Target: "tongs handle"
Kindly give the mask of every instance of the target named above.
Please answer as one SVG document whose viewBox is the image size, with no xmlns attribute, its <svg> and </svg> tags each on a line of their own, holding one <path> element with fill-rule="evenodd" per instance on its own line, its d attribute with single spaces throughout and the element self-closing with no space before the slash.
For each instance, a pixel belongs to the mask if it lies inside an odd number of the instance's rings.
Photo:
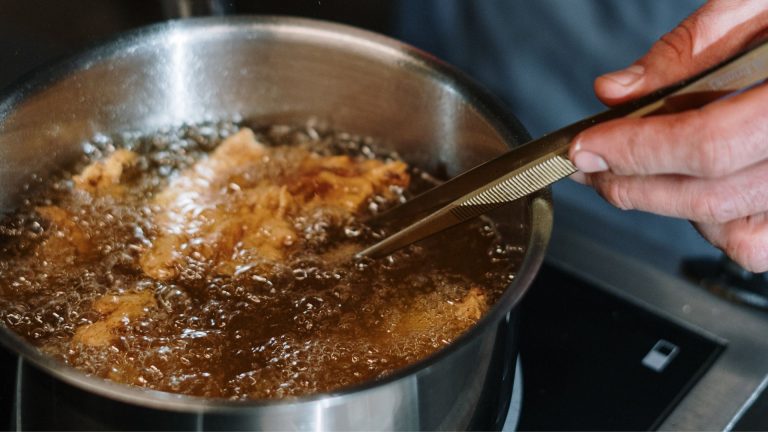
<svg viewBox="0 0 768 432">
<path fill-rule="evenodd" d="M 470 170 L 381 215 L 374 223 L 379 224 L 403 221 L 443 206 L 434 213 L 359 253 L 358 256 L 378 257 L 387 255 L 402 247 L 539 190 L 577 171 L 567 156 L 570 143 L 577 134 L 597 124 L 623 117 L 637 117 L 676 112 L 699 107 L 724 96 L 747 88 L 768 79 L 768 42 L 764 42 L 735 56 L 696 76 L 580 121 L 522 145 L 492 160 Z"/>
</svg>

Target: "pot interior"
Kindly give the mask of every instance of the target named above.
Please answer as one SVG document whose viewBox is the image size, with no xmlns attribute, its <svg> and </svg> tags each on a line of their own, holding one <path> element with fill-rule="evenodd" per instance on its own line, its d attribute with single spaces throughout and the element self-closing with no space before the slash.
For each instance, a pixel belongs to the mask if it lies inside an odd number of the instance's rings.
<svg viewBox="0 0 768 432">
<path fill-rule="evenodd" d="M 489 159 L 528 139 L 524 129 L 477 88 L 446 66 L 416 50 L 383 37 L 342 26 L 296 19 L 276 18 L 222 18 L 171 22 L 135 32 L 31 76 L 29 80 L 10 90 L 0 99 L 0 200 L 0 213 L 15 209 L 25 186 L 36 176 L 42 178 L 69 163 L 83 151 L 83 144 L 98 134 L 147 133 L 183 124 L 229 119 L 261 124 L 280 123 L 301 124 L 313 117 L 337 130 L 373 137 L 387 149 L 397 151 L 407 162 L 442 176 L 452 176 Z M 532 206 L 533 197 L 512 204 L 494 214 L 504 234 L 523 244 L 538 244 L 535 253 L 540 255 L 549 230 L 550 217 L 537 218 L 552 210 Z M 527 285 L 523 280 L 501 300 L 509 310 Z"/>
</svg>

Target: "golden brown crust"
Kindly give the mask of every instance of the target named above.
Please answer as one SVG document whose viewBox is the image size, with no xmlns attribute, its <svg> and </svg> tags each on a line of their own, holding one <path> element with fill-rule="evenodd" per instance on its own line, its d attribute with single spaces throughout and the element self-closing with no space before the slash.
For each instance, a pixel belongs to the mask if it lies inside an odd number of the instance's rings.
<svg viewBox="0 0 768 432">
<path fill-rule="evenodd" d="M 226 140 L 210 155 L 176 177 L 153 201 L 161 210 L 155 217 L 157 232 L 153 244 L 141 255 L 140 264 L 144 272 L 152 278 L 165 281 L 176 277 L 193 261 L 209 266 L 216 274 L 233 275 L 243 266 L 270 265 L 284 261 L 290 252 L 299 246 L 300 236 L 294 223 L 295 218 L 312 214 L 319 208 L 338 218 L 354 214 L 375 194 L 391 197 L 391 186 L 407 187 L 409 180 L 406 164 L 399 162 L 384 162 L 376 160 L 357 160 L 347 156 L 318 156 L 300 147 L 285 149 L 292 159 L 300 162 L 295 170 L 270 176 L 259 175 L 270 169 L 272 150 L 259 143 L 251 130 L 244 129 Z"/>
<path fill-rule="evenodd" d="M 113 295 L 105 295 L 94 302 L 93 309 L 103 317 L 99 320 L 80 327 L 76 330 L 71 343 L 97 347 L 109 346 L 118 336 L 119 329 L 124 327 L 132 321 L 145 315 L 150 311 L 158 307 L 152 291 L 142 291 L 142 292 Z"/>
<path fill-rule="evenodd" d="M 41 206 L 36 208 L 36 212 L 51 225 L 51 233 L 41 245 L 40 248 L 41 253 L 50 259 L 60 259 L 56 257 L 69 259 L 82 258 L 90 255 L 93 251 L 93 245 L 87 233 L 78 225 L 73 216 L 66 210 L 57 206 L 52 205 L 50 206 Z"/>
<path fill-rule="evenodd" d="M 488 308 L 488 303 L 487 296 L 479 287 L 472 287 L 462 300 L 456 303 L 456 316 L 460 319 L 467 321 L 474 322 L 480 319 Z"/>
<path fill-rule="evenodd" d="M 413 303 L 397 313 L 387 317 L 384 321 L 382 327 L 384 344 L 396 344 L 400 340 L 415 335 L 438 334 L 443 326 L 452 325 L 464 330 L 476 322 L 489 308 L 487 295 L 481 288 L 473 287 L 458 301 L 448 301 L 437 293 L 423 294 L 417 297 Z"/>
<path fill-rule="evenodd" d="M 120 195 L 124 193 L 124 187 L 120 184 L 126 169 L 136 164 L 139 155 L 131 151 L 123 149 L 118 149 L 105 159 L 88 165 L 80 174 L 73 176 L 73 179 L 75 187 L 96 196 L 107 195 Z"/>
</svg>

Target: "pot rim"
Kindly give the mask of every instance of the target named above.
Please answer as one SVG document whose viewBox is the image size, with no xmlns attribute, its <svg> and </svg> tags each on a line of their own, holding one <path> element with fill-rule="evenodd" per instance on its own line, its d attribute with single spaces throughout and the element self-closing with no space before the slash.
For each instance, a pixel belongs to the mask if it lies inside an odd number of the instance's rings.
<svg viewBox="0 0 768 432">
<path fill-rule="evenodd" d="M 325 38 L 342 39 L 360 49 L 379 51 L 410 65 L 429 70 L 431 75 L 446 83 L 474 106 L 503 138 L 508 143 L 514 141 L 527 142 L 530 138 L 521 123 L 505 109 L 498 99 L 473 81 L 462 72 L 426 52 L 386 36 L 347 25 L 312 19 L 281 16 L 230 16 L 196 18 L 163 22 L 122 33 L 98 43 L 74 55 L 45 64 L 24 75 L 0 93 L 0 131 L 5 119 L 18 103 L 53 84 L 77 70 L 85 69 L 98 62 L 121 54 L 128 48 L 152 44 L 162 44 L 164 37 L 173 32 L 253 30 L 260 31 L 273 29 L 278 32 L 308 33 Z M 549 189 L 528 196 L 531 221 L 531 231 L 526 254 L 513 282 L 506 287 L 501 297 L 482 318 L 448 345 L 437 350 L 417 362 L 395 371 L 390 375 L 333 391 L 283 399 L 233 400 L 199 397 L 148 389 L 117 383 L 91 376 L 42 353 L 4 325 L 0 324 L 0 343 L 62 381 L 81 389 L 123 402 L 158 409 L 186 412 L 223 412 L 248 408 L 294 405 L 348 396 L 393 383 L 428 368 L 462 347 L 489 327 L 497 325 L 518 303 L 529 287 L 542 262 L 551 233 L 553 213 Z"/>
</svg>

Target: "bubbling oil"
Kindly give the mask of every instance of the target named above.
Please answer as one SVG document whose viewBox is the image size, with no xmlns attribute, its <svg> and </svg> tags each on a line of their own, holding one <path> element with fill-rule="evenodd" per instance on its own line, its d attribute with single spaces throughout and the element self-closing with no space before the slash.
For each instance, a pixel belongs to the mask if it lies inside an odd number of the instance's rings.
<svg viewBox="0 0 768 432">
<path fill-rule="evenodd" d="M 476 321 L 477 316 L 457 313 L 457 306 L 465 307 L 467 296 L 479 294 L 487 309 L 498 299 L 523 257 L 523 247 L 502 242 L 494 225 L 482 218 L 379 260 L 330 259 L 327 251 L 342 243 L 342 250 L 355 252 L 386 234 L 366 227 L 364 219 L 434 184 L 432 178 L 412 167 L 410 189 L 396 191 L 395 198 L 373 197 L 358 217 L 342 221 L 317 215 L 295 223 L 306 246 L 269 271 L 257 266 L 242 266 L 230 276 L 206 272 L 206 266 L 189 259 L 176 279 L 156 280 L 146 275 L 137 263 L 141 253 L 152 244 L 155 228 L 151 200 L 173 178 L 190 167 L 241 127 L 237 123 L 219 122 L 162 131 L 152 135 L 97 136 L 86 145 L 83 157 L 72 169 L 34 187 L 21 208 L 0 223 L 0 321 L 44 352 L 90 375 L 145 388 L 212 398 L 245 399 L 281 398 L 330 391 L 388 375 L 450 343 Z M 310 125 L 254 128 L 260 141 L 273 147 L 300 146 L 322 155 L 348 154 L 358 158 L 397 159 L 397 155 L 378 153 L 372 140 Z M 96 346 L 72 342 L 77 330 L 102 318 L 94 306 L 103 296 L 127 293 L 150 293 L 157 305 L 139 316 L 125 317 L 115 338 L 108 345 Z M 120 197 L 90 195 L 74 188 L 72 175 L 119 148 L 133 150 L 140 155 Z M 44 219 L 36 209 L 53 205 L 63 208 L 94 246 L 86 259 L 75 259 L 66 247 L 44 247 L 66 243 L 71 232 Z M 275 160 L 270 169 L 289 170 L 291 160 Z"/>
</svg>

